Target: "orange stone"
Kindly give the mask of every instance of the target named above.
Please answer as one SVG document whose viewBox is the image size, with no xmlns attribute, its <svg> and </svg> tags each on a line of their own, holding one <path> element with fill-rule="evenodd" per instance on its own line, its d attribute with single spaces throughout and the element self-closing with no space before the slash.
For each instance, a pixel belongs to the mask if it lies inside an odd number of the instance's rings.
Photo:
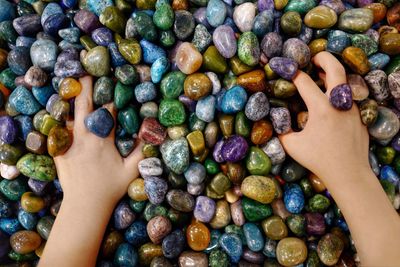
<svg viewBox="0 0 400 267">
<path fill-rule="evenodd" d="M 177 66 L 179 70 L 186 74 L 191 74 L 197 71 L 201 66 L 203 61 L 203 57 L 202 56 L 193 44 L 188 42 L 185 42 L 181 44 L 177 50 L 176 56 L 175 58 Z"/>
<path fill-rule="evenodd" d="M 319 177 L 312 173 L 311 172 L 308 178 L 308 179 L 313 189 L 316 193 L 320 193 L 324 191 L 325 191 L 326 188 L 322 181 Z"/>
<path fill-rule="evenodd" d="M 272 138 L 273 130 L 272 124 L 269 121 L 265 120 L 261 120 L 254 123 L 253 126 L 251 133 L 251 141 L 256 145 L 260 145 L 265 143 Z"/>
<path fill-rule="evenodd" d="M 200 222 L 193 220 L 191 224 L 188 227 L 186 232 L 187 242 L 190 248 L 194 250 L 195 251 L 201 251 L 207 248 L 210 242 L 210 232 L 207 226 L 204 224 Z"/>
<path fill-rule="evenodd" d="M 188 0 L 173 0 L 172 2 L 172 6 L 173 10 L 188 10 L 189 6 Z"/>
<path fill-rule="evenodd" d="M 265 72 L 262 70 L 254 70 L 241 75 L 237 78 L 237 83 L 242 86 L 249 91 L 253 93 L 265 90 L 266 86 L 265 76 Z"/>
<path fill-rule="evenodd" d="M 61 82 L 59 86 L 59 95 L 65 100 L 67 100 L 73 98 L 77 96 L 81 93 L 82 88 L 80 83 L 76 80 L 73 78 L 64 78 Z"/>
<path fill-rule="evenodd" d="M 26 254 L 34 251 L 40 246 L 41 242 L 41 238 L 36 232 L 23 230 L 24 231 L 19 231 L 13 234 L 10 238 L 10 243 L 13 250 L 18 253 L 22 254 Z"/>
<path fill-rule="evenodd" d="M 0 69 L 2 70 L 7 66 L 7 62 L 8 52 L 6 50 L 2 49 L 0 49 Z"/>
<path fill-rule="evenodd" d="M 12 92 L 1 83 L 0 84 L 0 92 L 7 98 L 11 93 Z"/>
<path fill-rule="evenodd" d="M 72 134 L 65 128 L 60 126 L 56 126 L 52 128 L 51 127 L 47 140 L 47 149 L 50 156 L 54 157 L 65 154 L 71 146 L 72 144 Z"/>
<path fill-rule="evenodd" d="M 302 111 L 297 114 L 297 125 L 300 130 L 304 129 L 308 120 L 308 112 L 306 111 Z"/>
<path fill-rule="evenodd" d="M 208 76 L 202 73 L 193 73 L 195 74 L 188 75 L 185 80 L 184 83 L 184 92 L 186 96 L 193 100 L 198 100 L 201 98 L 210 94 L 212 88 L 212 84 L 210 78 L 209 80 Z"/>
<path fill-rule="evenodd" d="M 400 30 L 400 3 L 397 3 L 388 10 L 387 15 L 387 20 L 389 25 L 396 27 L 399 32 Z"/>
<path fill-rule="evenodd" d="M 44 208 L 45 207 L 45 203 L 43 199 L 39 196 L 37 196 L 32 192 L 25 192 L 21 197 L 20 203 L 23 210 L 28 211 L 26 212 L 34 213 L 38 212 Z"/>
<path fill-rule="evenodd" d="M 373 22 L 374 23 L 376 23 L 384 19 L 386 15 L 387 9 L 385 5 L 381 3 L 372 3 L 370 4 L 365 6 L 364 8 L 368 8 L 368 9 L 372 10 L 374 19 Z"/>
</svg>

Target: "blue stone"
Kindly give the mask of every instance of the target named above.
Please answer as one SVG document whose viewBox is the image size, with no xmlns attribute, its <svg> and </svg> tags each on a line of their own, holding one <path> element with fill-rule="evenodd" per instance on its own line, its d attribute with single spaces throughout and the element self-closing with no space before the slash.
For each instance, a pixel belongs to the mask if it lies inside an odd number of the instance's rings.
<svg viewBox="0 0 400 267">
<path fill-rule="evenodd" d="M 185 243 L 186 239 L 184 233 L 179 229 L 174 231 L 170 234 L 165 237 L 162 242 L 162 248 L 163 254 L 166 258 L 171 259 L 177 258 L 183 251 L 185 247 Z"/>
<path fill-rule="evenodd" d="M 61 0 L 60 3 L 62 7 L 62 8 L 67 9 L 71 9 L 77 5 L 78 1 L 79 0 Z"/>
<path fill-rule="evenodd" d="M 68 19 L 64 14 L 56 14 L 49 16 L 43 25 L 43 28 L 44 32 L 52 36 L 57 36 L 59 30 L 65 28 L 69 26 Z"/>
<path fill-rule="evenodd" d="M 249 249 L 255 252 L 261 251 L 263 249 L 264 245 L 264 240 L 263 235 L 261 231 L 257 225 L 253 223 L 245 223 L 243 226 L 243 230 L 246 240 L 247 245 Z"/>
<path fill-rule="evenodd" d="M 116 43 L 110 43 L 108 46 L 108 50 L 110 54 L 111 58 L 112 65 L 114 68 L 127 64 L 127 62 L 124 58 L 120 53 L 118 49 L 118 47 Z"/>
<path fill-rule="evenodd" d="M 303 209 L 305 204 L 305 200 L 304 195 L 299 185 L 295 184 L 289 184 L 285 189 L 284 194 L 284 198 L 283 196 L 285 206 L 287 210 L 291 213 L 297 214 L 300 213 Z"/>
<path fill-rule="evenodd" d="M 53 182 L 54 186 L 58 192 L 63 192 L 60 181 L 58 180 L 60 179 L 55 179 Z M 28 184 L 29 186 L 29 181 Z"/>
<path fill-rule="evenodd" d="M 235 23 L 231 17 L 227 17 L 224 22 L 223 25 L 226 25 L 232 28 L 234 32 L 238 33 L 239 32 L 240 32 L 238 28 Z"/>
<path fill-rule="evenodd" d="M 147 234 L 146 224 L 147 223 L 141 220 L 140 220 L 132 223 L 132 225 L 126 230 L 124 235 L 126 240 L 131 244 L 136 247 L 138 247 L 143 244 L 147 242 L 148 242 L 149 238 Z"/>
<path fill-rule="evenodd" d="M 382 180 L 386 180 L 393 184 L 395 186 L 399 185 L 400 177 L 397 173 L 391 166 L 387 165 L 386 165 L 382 167 L 380 173 L 380 179 Z"/>
<path fill-rule="evenodd" d="M 267 236 L 266 239 L 264 247 L 262 253 L 267 257 L 272 258 L 276 258 L 276 251 L 277 241 L 269 239 Z"/>
<path fill-rule="evenodd" d="M 104 11 L 104 9 L 110 6 L 113 6 L 114 4 L 112 0 L 87 0 L 86 2 L 88 10 L 94 13 L 98 16 Z"/>
<path fill-rule="evenodd" d="M 37 195 L 41 196 L 42 195 L 45 193 L 45 189 L 47 185 L 50 182 L 41 181 L 34 179 L 30 178 L 28 181 L 28 185 L 31 191 Z"/>
<path fill-rule="evenodd" d="M 136 86 L 134 90 L 135 95 L 136 99 L 139 103 L 144 103 L 152 100 L 156 98 L 157 94 L 155 86 L 152 82 L 145 82 Z"/>
<path fill-rule="evenodd" d="M 41 106 L 36 100 L 32 94 L 29 90 L 22 86 L 18 86 L 11 94 L 9 97 L 9 102 L 12 107 L 18 112 L 25 115 L 32 115 L 36 113 L 40 110 Z"/>
<path fill-rule="evenodd" d="M 144 39 L 143 38 L 140 42 L 141 47 L 142 49 L 143 57 L 143 61 L 147 64 L 152 64 L 158 59 L 161 57 L 167 57 L 166 53 L 164 49 Z"/>
<path fill-rule="evenodd" d="M 215 96 L 211 95 L 208 96 L 203 98 L 198 101 L 196 105 L 196 116 L 200 119 L 206 122 L 212 122 L 214 119 L 215 110 L 216 104 L 216 100 Z"/>
<path fill-rule="evenodd" d="M 0 22 L 13 20 L 16 16 L 16 14 L 14 6 L 8 1 L 4 0 L 0 0 Z"/>
<path fill-rule="evenodd" d="M 210 0 L 208 3 L 206 13 L 206 17 L 209 24 L 213 27 L 217 27 L 223 24 L 227 14 L 227 10 L 226 6 L 224 2 L 220 0 Z"/>
<path fill-rule="evenodd" d="M 153 83 L 159 83 L 161 80 L 164 74 L 167 73 L 170 67 L 170 65 L 169 60 L 165 57 L 161 57 L 154 62 L 151 67 L 151 79 Z"/>
<path fill-rule="evenodd" d="M 313 30 L 310 28 L 304 25 L 302 25 L 302 29 L 300 35 L 297 37 L 305 43 L 308 44 L 311 42 L 313 35 Z"/>
<path fill-rule="evenodd" d="M 221 102 L 221 109 L 223 113 L 230 114 L 234 114 L 242 110 L 243 110 L 244 107 L 247 101 L 247 96 L 246 92 L 244 88 L 240 86 L 235 86 L 230 89 L 226 91 L 226 92 L 223 96 Z"/>
<path fill-rule="evenodd" d="M 329 226 L 331 226 L 333 223 L 333 219 L 334 221 L 335 215 L 333 209 L 329 209 L 324 215 L 325 224 Z"/>
<path fill-rule="evenodd" d="M 274 20 L 273 15 L 273 11 L 271 10 L 265 10 L 257 15 L 254 20 L 252 31 L 257 37 L 261 38 L 266 34 L 271 31 L 272 33 Z"/>
<path fill-rule="evenodd" d="M 52 15 L 57 14 L 63 14 L 63 11 L 59 4 L 55 3 L 56 2 L 52 2 L 48 4 L 47 4 L 45 8 L 42 13 L 41 18 L 41 24 L 44 25 L 46 20 Z"/>
<path fill-rule="evenodd" d="M 345 218 L 336 218 L 335 223 L 334 222 L 335 226 L 336 226 L 340 228 L 341 228 L 341 230 L 345 232 L 349 232 L 349 228 L 345 220 L 343 219 Z"/>
<path fill-rule="evenodd" d="M 18 135 L 20 139 L 26 141 L 26 139 L 29 133 L 34 130 L 33 122 L 31 117 L 26 115 L 21 115 L 14 117 L 14 122 L 15 120 L 18 130 Z"/>
<path fill-rule="evenodd" d="M 114 120 L 111 114 L 107 109 L 103 108 L 99 108 L 87 116 L 84 121 L 86 128 L 92 133 L 99 137 L 103 138 L 107 137 L 110 133 L 114 126 Z"/>
<path fill-rule="evenodd" d="M 79 42 L 80 34 L 80 29 L 77 27 L 72 27 L 68 28 L 62 29 L 58 31 L 58 35 L 63 39 L 71 43 L 75 43 Z"/>
<path fill-rule="evenodd" d="M 10 69 L 17 75 L 24 75 L 27 71 L 32 65 L 29 54 L 29 48 L 25 47 L 16 47 L 8 53 L 7 61 Z"/>
<path fill-rule="evenodd" d="M 17 124 L 16 123 L 12 117 L 8 116 L 1 116 L 0 119 L 0 140 L 5 143 L 10 144 L 12 144 L 15 140 L 17 136 L 18 132 Z"/>
<path fill-rule="evenodd" d="M 237 263 L 240 259 L 243 251 L 242 244 L 242 242 L 240 238 L 237 234 L 231 233 L 225 233 L 219 238 L 219 243 L 221 247 L 228 255 L 233 263 Z"/>
<path fill-rule="evenodd" d="M 22 227 L 19 222 L 17 218 L 1 218 L 0 221 L 0 230 L 10 235 L 11 235 L 18 231 L 22 229 Z"/>
<path fill-rule="evenodd" d="M 61 40 L 61 42 L 59 44 L 59 48 L 62 50 L 70 49 L 71 48 L 79 50 L 85 49 L 84 48 L 81 44 L 77 43 L 71 43 L 65 40 Z"/>
<path fill-rule="evenodd" d="M 11 216 L 12 214 L 12 207 L 10 202 L 2 197 L 2 195 L 0 195 L 0 218 L 6 218 Z"/>
<path fill-rule="evenodd" d="M 116 266 L 131 267 L 136 267 L 138 263 L 138 255 L 134 247 L 128 243 L 124 243 L 120 245 L 115 253 L 114 259 L 114 263 Z"/>
<path fill-rule="evenodd" d="M 91 37 L 92 39 L 97 45 L 102 46 L 107 46 L 113 42 L 113 32 L 109 29 L 105 27 L 100 27 L 102 28 L 98 28 L 91 33 Z"/>
<path fill-rule="evenodd" d="M 372 55 L 368 58 L 368 59 L 371 71 L 374 70 L 380 69 L 384 69 L 386 66 L 390 61 L 390 56 L 386 55 L 388 54 L 381 53 L 377 53 Z"/>
<path fill-rule="evenodd" d="M 22 36 L 18 36 L 16 40 L 16 46 L 19 47 L 25 47 L 29 49 L 36 40 L 35 38 L 28 37 Z"/>
<path fill-rule="evenodd" d="M 200 184 L 205 180 L 206 176 L 206 172 L 205 167 L 201 164 L 196 162 L 192 162 L 186 170 L 185 169 L 184 175 L 188 183 L 195 185 L 199 185 Z"/>
<path fill-rule="evenodd" d="M 131 225 L 135 218 L 135 214 L 134 213 L 131 209 L 127 201 L 121 201 L 115 209 L 113 219 L 114 217 L 114 227 L 118 230 L 126 229 L 127 228 Z"/>
<path fill-rule="evenodd" d="M 45 71 L 53 71 L 55 63 L 56 63 L 58 51 L 58 48 L 55 42 L 51 40 L 47 39 L 39 39 L 31 46 L 30 51 L 30 56 L 33 64 L 39 67 Z"/>
<path fill-rule="evenodd" d="M 327 47 L 327 51 L 333 53 L 337 54 L 341 54 L 345 48 L 351 45 L 351 40 L 347 33 L 343 31 L 337 30 L 332 30 L 328 32 Z"/>
<path fill-rule="evenodd" d="M 147 197 L 148 195 L 149 202 L 155 205 L 159 205 L 160 204 L 164 201 L 166 193 L 167 193 L 168 189 L 168 185 L 166 180 L 161 178 L 155 177 L 146 177 L 144 180 L 144 187 Z"/>
<path fill-rule="evenodd" d="M 219 248 L 219 240 L 222 234 L 221 233 L 219 230 L 212 230 L 210 234 L 211 238 L 210 242 L 208 246 L 204 251 L 206 254 L 210 253 L 214 250 Z"/>
<path fill-rule="evenodd" d="M 222 100 L 227 90 L 223 88 L 224 89 L 222 89 L 215 95 L 216 97 L 216 109 L 221 112 L 222 110 L 221 106 L 222 102 Z"/>
<path fill-rule="evenodd" d="M 31 230 L 35 229 L 36 225 L 38 221 L 38 218 L 36 214 L 27 212 L 25 210 L 21 209 L 20 209 L 18 213 L 18 220 L 19 222 L 22 226 L 24 228 L 27 230 Z"/>
<path fill-rule="evenodd" d="M 52 85 L 46 85 L 48 86 L 40 87 L 32 87 L 32 93 L 35 98 L 42 106 L 46 106 L 46 104 L 48 100 L 51 96 L 52 95 L 56 93 L 53 88 Z"/>
</svg>

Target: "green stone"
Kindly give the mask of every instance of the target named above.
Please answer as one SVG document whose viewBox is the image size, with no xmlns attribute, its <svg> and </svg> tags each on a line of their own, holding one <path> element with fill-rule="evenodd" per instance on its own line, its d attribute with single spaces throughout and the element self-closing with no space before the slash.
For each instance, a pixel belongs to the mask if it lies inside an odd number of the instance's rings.
<svg viewBox="0 0 400 267">
<path fill-rule="evenodd" d="M 0 39 L 5 41 L 6 42 L 11 44 L 15 44 L 18 34 L 14 29 L 13 24 L 12 26 L 12 21 L 4 21 L 0 22 Z"/>
<path fill-rule="evenodd" d="M 169 30 L 167 31 L 161 31 L 160 36 L 160 43 L 165 47 L 171 47 L 174 43 L 175 45 L 176 38 L 175 40 L 175 36 L 173 32 L 174 31 Z"/>
<path fill-rule="evenodd" d="M 349 9 L 345 11 L 340 15 L 338 23 L 338 28 L 344 31 L 351 32 L 364 32 L 368 30 L 372 26 L 374 17 L 373 14 L 372 10 L 365 8 L 352 8 L 354 9 Z"/>
<path fill-rule="evenodd" d="M 55 165 L 53 160 L 51 157 L 43 155 L 37 155 L 29 153 L 20 158 L 17 163 L 17 167 L 20 172 L 24 175 L 33 179 L 46 182 L 54 180 L 57 174 Z"/>
<path fill-rule="evenodd" d="M 318 254 L 315 250 L 309 250 L 308 255 L 306 262 L 306 266 L 309 267 L 322 267 L 323 265 L 320 261 Z"/>
<path fill-rule="evenodd" d="M 109 6 L 104 9 L 104 10 L 100 15 L 99 19 L 102 24 L 113 31 L 118 33 L 120 34 L 124 34 L 126 22 L 127 22 L 127 19 L 121 10 L 114 6 Z"/>
<path fill-rule="evenodd" d="M 390 165 L 393 161 L 395 156 L 396 156 L 396 152 L 392 147 L 388 146 L 389 147 L 378 147 L 376 150 L 376 155 L 380 164 L 386 165 Z"/>
<path fill-rule="evenodd" d="M 203 55 L 203 68 L 206 70 L 214 72 L 220 74 L 226 73 L 228 70 L 228 66 L 226 60 L 219 52 L 215 46 L 209 46 Z"/>
<path fill-rule="evenodd" d="M 145 209 L 147 202 L 148 201 L 137 201 L 130 199 L 129 201 L 129 205 L 132 210 L 137 213 L 143 213 L 141 212 Z"/>
<path fill-rule="evenodd" d="M 34 14 L 36 13 L 32 6 L 28 3 L 24 1 L 20 1 L 18 4 L 18 15 L 21 16 L 32 14 Z"/>
<path fill-rule="evenodd" d="M 187 182 L 187 181 L 183 175 L 179 175 L 172 172 L 170 172 L 168 176 L 168 181 L 172 188 L 175 189 L 179 189 L 186 188 Z"/>
<path fill-rule="evenodd" d="M 42 123 L 39 130 L 41 133 L 47 136 L 52 128 L 56 126 L 61 125 L 61 122 L 58 121 L 53 118 L 48 114 L 44 114 L 42 121 Z"/>
<path fill-rule="evenodd" d="M 143 213 L 144 218 L 148 221 L 157 216 L 164 216 L 166 217 L 168 213 L 168 210 L 164 207 L 160 205 L 156 205 L 149 203 L 148 203 L 145 208 L 144 212 Z"/>
<path fill-rule="evenodd" d="M 7 144 L 2 144 L 4 145 L 0 145 L 0 162 L 5 164 L 8 165 L 15 165 L 21 156 L 22 156 L 23 152 L 21 148 Z"/>
<path fill-rule="evenodd" d="M 173 99 L 178 98 L 179 95 L 183 93 L 184 87 L 184 83 L 186 76 L 185 74 L 179 71 L 173 71 L 164 76 L 165 77 L 161 80 L 160 89 L 162 96 L 167 99 Z"/>
<path fill-rule="evenodd" d="M 328 198 L 320 194 L 316 194 L 311 198 L 309 199 L 309 203 L 308 203 L 310 211 L 313 212 L 323 213 L 324 212 L 329 208 L 330 204 L 330 202 Z"/>
<path fill-rule="evenodd" d="M 11 180 L 9 180 L 5 179 L 0 182 L 0 192 L 8 199 L 12 201 L 17 201 L 21 198 L 22 194 L 26 192 L 27 190 L 27 185 L 26 180 L 21 177 Z"/>
<path fill-rule="evenodd" d="M 296 36 L 300 34 L 302 27 L 302 19 L 299 13 L 294 11 L 290 11 L 285 13 L 284 14 L 281 18 L 280 25 L 284 33 L 285 33 L 289 36 Z"/>
<path fill-rule="evenodd" d="M 378 50 L 378 43 L 377 43 L 370 37 L 366 35 L 362 34 L 355 34 L 351 36 L 351 38 L 352 46 L 360 48 L 364 51 L 367 56 L 369 56 L 377 52 Z"/>
<path fill-rule="evenodd" d="M 181 174 L 185 171 L 189 164 L 189 149 L 188 144 L 186 138 L 182 137 L 175 140 L 168 140 L 163 143 L 160 147 L 160 151 L 165 164 L 171 171 L 177 174 Z"/>
<path fill-rule="evenodd" d="M 119 81 L 125 85 L 132 85 L 138 83 L 139 79 L 139 77 L 135 67 L 131 65 L 127 64 L 124 64 L 126 65 L 119 66 L 115 68 L 115 76 Z"/>
<path fill-rule="evenodd" d="M 223 194 L 230 189 L 231 185 L 231 181 L 230 180 L 226 175 L 222 173 L 218 173 L 218 174 L 214 176 L 209 185 L 212 190 L 219 195 L 221 195 Z"/>
<path fill-rule="evenodd" d="M 237 113 L 235 119 L 235 133 L 244 137 L 249 137 L 251 132 L 251 126 L 250 122 L 243 111 L 241 111 Z"/>
<path fill-rule="evenodd" d="M 121 82 L 117 82 L 114 92 L 114 103 L 117 109 L 121 109 L 123 108 L 134 99 L 134 91 L 132 87 L 127 85 L 122 84 Z"/>
<path fill-rule="evenodd" d="M 395 169 L 397 173 L 400 173 L 400 155 L 396 157 L 393 162 L 394 169 Z"/>
<path fill-rule="evenodd" d="M 98 78 L 94 86 L 93 93 L 93 101 L 95 105 L 101 106 L 112 101 L 113 100 L 114 90 L 114 83 L 110 77 L 105 76 Z"/>
<path fill-rule="evenodd" d="M 167 215 L 168 219 L 176 226 L 181 228 L 186 227 L 189 222 L 190 224 L 190 220 L 191 218 L 190 213 L 182 212 L 176 210 L 172 208 L 170 208 Z"/>
<path fill-rule="evenodd" d="M 246 219 L 247 220 L 251 222 L 260 221 L 272 215 L 272 209 L 270 205 L 268 204 L 263 204 L 257 201 L 250 199 L 246 197 L 242 197 L 242 205 L 243 213 Z"/>
<path fill-rule="evenodd" d="M 210 158 L 207 158 L 205 161 L 204 165 L 208 174 L 213 175 L 217 174 L 220 171 L 219 164 Z"/>
<path fill-rule="evenodd" d="M 153 21 L 156 26 L 160 29 L 162 30 L 166 30 L 170 29 L 173 25 L 174 21 L 174 12 L 171 6 L 167 3 L 163 3 L 157 7 L 155 12 L 153 16 Z"/>
<path fill-rule="evenodd" d="M 91 38 L 90 36 L 86 35 L 83 36 L 79 38 L 80 42 L 84 48 L 88 51 L 91 49 L 95 48 L 97 45 Z"/>
<path fill-rule="evenodd" d="M 153 42 L 157 40 L 157 30 L 155 26 L 151 17 L 146 13 L 142 11 L 140 11 L 135 14 L 133 18 L 135 26 L 136 29 L 140 36 L 149 41 Z"/>
<path fill-rule="evenodd" d="M 296 236 L 301 237 L 305 236 L 306 232 L 306 220 L 304 216 L 303 215 L 293 214 L 291 215 L 289 215 L 286 220 L 286 223 L 289 228 Z"/>
<path fill-rule="evenodd" d="M 101 46 L 97 46 L 89 51 L 85 57 L 82 62 L 82 64 L 86 71 L 93 76 L 97 77 L 106 76 L 109 74 L 110 70 L 111 62 L 110 55 L 106 47 Z"/>
<path fill-rule="evenodd" d="M 393 57 L 390 62 L 385 69 L 386 74 L 389 75 L 392 73 L 399 71 L 400 71 L 400 55 Z"/>
<path fill-rule="evenodd" d="M 237 78 L 236 76 L 229 73 L 225 75 L 223 81 L 223 86 L 228 89 L 232 88 L 233 86 L 237 85 Z"/>
<path fill-rule="evenodd" d="M 273 87 L 274 95 L 275 97 L 280 98 L 288 98 L 293 96 L 297 93 L 297 89 L 295 85 L 291 82 L 281 78 L 277 80 L 276 81 Z"/>
<path fill-rule="evenodd" d="M 167 127 L 176 126 L 181 124 L 185 122 L 186 116 L 185 110 L 183 104 L 179 101 L 177 100 L 163 99 L 160 104 L 159 107 L 158 116 L 159 120 L 162 125 Z"/>
<path fill-rule="evenodd" d="M 150 144 L 145 144 L 143 147 L 142 151 L 145 157 L 146 158 L 153 157 L 157 157 L 159 155 L 159 151 L 157 146 Z"/>
<path fill-rule="evenodd" d="M 37 224 L 36 229 L 39 235 L 45 240 L 47 240 L 49 236 L 50 232 L 55 220 L 53 216 L 44 216 L 39 220 Z"/>
<path fill-rule="evenodd" d="M 130 13 L 133 8 L 131 4 L 124 0 L 115 0 L 115 3 L 116 7 L 124 13 Z"/>
<path fill-rule="evenodd" d="M 209 260 L 209 266 L 212 267 L 228 267 L 229 265 L 229 260 L 227 254 L 223 252 L 220 250 L 214 250 L 210 253 Z"/>
<path fill-rule="evenodd" d="M 303 15 L 305 14 L 316 6 L 317 4 L 315 0 L 304 0 L 300 1 L 296 0 L 290 0 L 286 6 L 284 10 L 285 12 L 294 11 L 299 13 Z"/>
<path fill-rule="evenodd" d="M 268 175 L 271 169 L 271 162 L 269 158 L 262 149 L 254 146 L 250 148 L 248 155 L 246 159 L 246 167 L 250 174 L 255 175 L 261 175 L 265 176 Z"/>
<path fill-rule="evenodd" d="M 189 130 L 191 131 L 195 131 L 197 130 L 202 131 L 204 130 L 206 126 L 206 122 L 203 121 L 199 119 L 195 113 L 191 113 L 189 117 Z"/>
<path fill-rule="evenodd" d="M 0 82 L 7 88 L 12 90 L 16 88 L 15 82 L 15 78 L 18 76 L 9 68 L 5 69 L 0 73 Z"/>
<path fill-rule="evenodd" d="M 236 225 L 232 225 L 232 224 L 225 227 L 225 233 L 230 233 L 237 234 L 240 238 L 242 242 L 243 245 L 247 245 L 247 243 L 242 227 Z"/>
<path fill-rule="evenodd" d="M 238 43 L 238 56 L 241 61 L 246 64 L 250 66 L 255 66 L 259 63 L 260 53 L 259 43 L 256 35 L 252 32 L 244 32 L 240 37 Z"/>
<path fill-rule="evenodd" d="M 40 131 L 41 125 L 43 124 L 43 120 L 46 114 L 47 115 L 48 115 L 47 111 L 44 109 L 40 111 L 34 115 L 33 120 L 33 125 L 36 130 Z"/>
<path fill-rule="evenodd" d="M 126 132 L 127 134 L 131 135 L 137 133 L 139 128 L 139 118 L 136 111 L 132 108 L 134 107 L 129 106 L 118 112 L 118 121 L 119 123 Z"/>
<path fill-rule="evenodd" d="M 32 252 L 25 254 L 20 254 L 12 250 L 8 253 L 8 256 L 11 260 L 19 262 L 29 261 L 33 261 L 33 260 L 37 259 L 36 253 Z"/>
<path fill-rule="evenodd" d="M 312 186 L 310 182 L 307 178 L 304 178 L 300 180 L 299 184 L 304 194 L 307 198 L 311 197 L 314 194 Z"/>
<path fill-rule="evenodd" d="M 139 63 L 141 60 L 142 56 L 142 52 L 140 44 L 134 39 L 122 39 L 118 44 L 118 49 L 122 56 L 130 63 L 134 65 Z"/>
</svg>

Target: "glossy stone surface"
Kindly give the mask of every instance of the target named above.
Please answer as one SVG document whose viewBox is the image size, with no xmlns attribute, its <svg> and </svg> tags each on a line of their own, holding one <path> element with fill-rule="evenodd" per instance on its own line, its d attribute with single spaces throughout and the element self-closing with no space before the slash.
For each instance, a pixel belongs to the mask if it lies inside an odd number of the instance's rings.
<svg viewBox="0 0 400 267">
<path fill-rule="evenodd" d="M 332 106 L 339 110 L 350 110 L 353 104 L 352 93 L 350 86 L 347 84 L 341 84 L 343 85 L 339 85 L 332 89 L 329 100 Z"/>
<path fill-rule="evenodd" d="M 292 237 L 287 237 L 289 238 L 282 239 L 278 244 L 276 250 L 276 255 L 279 262 L 281 264 L 284 266 L 292 266 L 297 265 L 302 263 L 306 260 L 307 256 L 307 248 L 304 242 L 300 239 Z"/>
<path fill-rule="evenodd" d="M 104 108 L 100 108 L 89 114 L 85 119 L 85 125 L 88 130 L 92 133 L 99 137 L 104 138 L 108 136 L 114 126 L 114 120 L 111 114 L 108 110 Z"/>
</svg>

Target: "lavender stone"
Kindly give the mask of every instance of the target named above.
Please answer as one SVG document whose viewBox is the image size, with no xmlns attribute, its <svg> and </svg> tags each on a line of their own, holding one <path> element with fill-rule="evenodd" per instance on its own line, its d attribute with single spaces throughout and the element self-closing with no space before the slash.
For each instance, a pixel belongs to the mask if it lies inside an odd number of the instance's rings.
<svg viewBox="0 0 400 267">
<path fill-rule="evenodd" d="M 205 180 L 206 176 L 206 172 L 205 167 L 201 164 L 196 162 L 192 162 L 184 173 L 184 175 L 188 183 L 196 185 L 202 184 L 201 183 Z"/>
<path fill-rule="evenodd" d="M 282 38 L 278 33 L 274 32 L 269 32 L 271 33 L 266 34 L 262 40 L 261 44 L 261 48 L 264 54 L 269 58 L 275 57 L 280 55 L 282 52 L 282 45 L 283 43 Z"/>
<path fill-rule="evenodd" d="M 234 136 L 229 137 L 224 143 L 221 150 L 222 156 L 226 162 L 236 162 L 241 160 L 245 158 L 246 155 L 248 150 L 248 146 L 247 142 L 242 136 L 238 135 L 234 135 Z"/>
<path fill-rule="evenodd" d="M 347 84 L 341 84 L 332 89 L 329 100 L 333 107 L 334 107 L 339 110 L 350 110 L 353 104 L 352 94 L 350 86 Z"/>
<path fill-rule="evenodd" d="M 135 220 L 135 216 L 134 212 L 130 209 L 129 205 L 126 201 L 122 201 L 116 208 L 114 212 L 114 225 L 117 230 L 120 230 L 128 228 L 133 222 Z"/>
<path fill-rule="evenodd" d="M 206 223 L 210 222 L 214 215 L 216 207 L 215 201 L 205 196 L 201 196 L 197 197 L 195 206 L 194 211 L 194 217 L 198 220 Z"/>
<path fill-rule="evenodd" d="M 0 140 L 4 142 L 5 143 L 10 144 L 14 142 L 17 134 L 17 127 L 15 121 L 9 116 L 1 116 L 0 119 Z"/>
<path fill-rule="evenodd" d="M 245 109 L 245 114 L 247 118 L 253 121 L 258 121 L 268 115 L 269 109 L 269 102 L 267 96 L 262 92 L 257 92 L 251 96 L 246 104 Z"/>
<path fill-rule="evenodd" d="M 167 182 L 163 179 L 156 177 L 146 177 L 144 180 L 144 186 L 146 194 L 148 197 L 151 204 L 157 205 L 161 204 L 164 200 L 166 194 L 168 190 L 168 186 Z"/>
<path fill-rule="evenodd" d="M 113 35 L 112 31 L 105 27 L 101 27 L 93 31 L 91 35 L 93 41 L 98 45 L 103 46 L 107 46 L 111 43 L 113 42 Z"/>
<path fill-rule="evenodd" d="M 221 152 L 223 144 L 225 143 L 223 142 L 225 141 L 221 140 L 217 142 L 214 147 L 213 153 L 213 157 L 216 162 L 220 163 L 224 162 L 224 159 Z"/>
<path fill-rule="evenodd" d="M 274 129 L 277 134 L 284 134 L 290 131 L 291 127 L 291 120 L 290 113 L 288 109 L 283 107 L 280 107 L 276 108 L 272 108 L 270 111 L 270 118 L 272 122 Z"/>
<path fill-rule="evenodd" d="M 150 157 L 142 160 L 138 163 L 138 167 L 140 175 L 144 178 L 152 176 L 158 176 L 162 175 L 163 172 L 161 160 L 158 158 L 154 157 Z"/>
<path fill-rule="evenodd" d="M 287 80 L 291 80 L 296 74 L 298 69 L 298 65 L 294 60 L 290 58 L 280 57 L 274 57 L 269 61 L 269 65 L 272 70 L 277 74 L 283 78 Z"/>
<path fill-rule="evenodd" d="M 230 26 L 224 25 L 220 25 L 222 26 L 217 27 L 214 32 L 212 38 L 213 36 L 213 42 L 217 49 L 223 57 L 227 58 L 231 58 L 232 57 L 236 54 L 237 48 L 237 43 L 234 31 L 233 30 Z"/>
</svg>

